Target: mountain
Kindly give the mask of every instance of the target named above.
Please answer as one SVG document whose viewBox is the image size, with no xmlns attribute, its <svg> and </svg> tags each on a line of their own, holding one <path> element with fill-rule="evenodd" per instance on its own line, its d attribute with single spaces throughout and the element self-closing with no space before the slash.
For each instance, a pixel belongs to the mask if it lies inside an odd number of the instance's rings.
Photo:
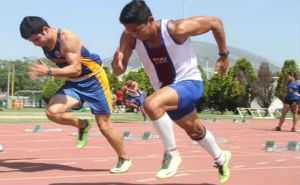
<svg viewBox="0 0 300 185">
<path fill-rule="evenodd" d="M 198 64 L 202 66 L 206 72 L 208 68 L 209 76 L 211 77 L 215 67 L 216 62 L 219 56 L 218 55 L 218 49 L 217 45 L 198 41 L 192 41 L 192 44 L 198 60 Z M 229 52 L 230 50 L 229 61 L 229 66 L 234 66 L 238 58 L 245 58 L 249 61 L 250 61 L 253 66 L 253 68 L 257 71 L 261 62 L 268 62 L 269 64 L 270 69 L 273 73 L 281 71 L 281 66 L 263 57 L 249 51 L 237 48 L 232 47 L 228 47 Z M 131 70 L 136 70 L 142 67 L 142 64 L 139 59 L 137 55 L 134 51 L 130 59 L 129 64 L 127 70 L 127 72 Z M 111 65 L 112 57 L 103 60 L 105 66 L 109 67 L 111 70 Z"/>
</svg>

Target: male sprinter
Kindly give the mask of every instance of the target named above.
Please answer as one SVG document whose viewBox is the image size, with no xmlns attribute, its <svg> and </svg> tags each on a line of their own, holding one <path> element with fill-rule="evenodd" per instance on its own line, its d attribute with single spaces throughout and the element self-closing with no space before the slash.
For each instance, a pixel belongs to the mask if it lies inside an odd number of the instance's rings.
<svg viewBox="0 0 300 185">
<path fill-rule="evenodd" d="M 86 144 L 88 131 L 91 127 L 91 123 L 86 120 L 77 118 L 66 110 L 80 108 L 86 101 L 95 117 L 98 127 L 116 152 L 119 158 L 117 165 L 111 169 L 111 173 L 122 173 L 127 171 L 131 165 L 131 161 L 125 152 L 121 137 L 112 127 L 110 116 L 112 109 L 111 98 L 109 84 L 101 59 L 97 54 L 90 53 L 81 43 L 77 35 L 71 31 L 63 29 L 51 28 L 45 20 L 39 17 L 33 16 L 26 16 L 22 21 L 20 27 L 21 36 L 35 45 L 42 48 L 46 57 L 57 65 L 59 68 L 49 68 L 41 59 L 38 64 L 31 63 L 29 75 L 32 79 L 43 76 L 50 76 L 63 77 L 67 78 L 66 82 L 56 93 L 49 102 L 46 112 L 48 119 L 57 123 L 65 125 L 71 125 L 79 129 L 79 134 L 77 142 L 77 148 L 83 148 Z"/>
<path fill-rule="evenodd" d="M 222 151 L 217 144 L 214 137 L 210 131 L 203 126 L 199 119 L 195 107 L 195 103 L 202 96 L 203 86 L 200 72 L 197 67 L 197 60 L 189 37 L 203 34 L 209 31 L 212 31 L 219 48 L 219 53 L 220 57 L 217 62 L 215 72 L 221 70 L 221 74 L 224 80 L 228 64 L 228 51 L 226 47 L 224 30 L 222 22 L 218 17 L 200 16 L 172 21 L 163 19 L 155 21 L 150 10 L 144 1 L 134 0 L 126 5 L 123 9 L 120 16 L 120 22 L 124 25 L 125 29 L 121 37 L 119 47 L 115 53 L 112 65 L 115 74 L 119 75 L 125 72 L 128 62 L 134 48 L 135 49 L 156 92 L 155 92 L 146 99 L 144 106 L 146 112 L 152 121 L 157 131 L 165 146 L 165 150 L 169 148 L 165 153 L 162 165 L 157 174 L 157 178 L 166 178 L 174 176 L 181 161 L 181 158 L 175 148 L 169 147 L 174 144 L 173 139 L 172 122 L 165 113 L 178 125 L 185 130 L 191 139 L 198 141 L 201 146 L 215 159 L 216 166 L 219 171 L 219 179 L 220 183 L 224 183 L 228 180 L 230 173 L 228 166 L 231 156 L 230 151 Z"/>
</svg>

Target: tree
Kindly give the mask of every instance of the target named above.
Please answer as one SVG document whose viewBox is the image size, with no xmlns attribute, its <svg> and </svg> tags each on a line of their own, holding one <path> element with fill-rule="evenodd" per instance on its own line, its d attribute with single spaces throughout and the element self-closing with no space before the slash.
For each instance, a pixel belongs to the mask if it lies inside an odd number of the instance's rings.
<svg viewBox="0 0 300 185">
<path fill-rule="evenodd" d="M 208 91 L 209 82 L 208 82 L 206 74 L 205 74 L 202 66 L 200 65 L 198 65 L 199 70 L 201 71 L 201 75 L 203 84 L 203 93 L 201 97 L 201 99 L 196 102 L 196 106 L 197 112 L 201 112 L 202 111 L 206 108 L 208 107 L 209 100 Z"/>
<path fill-rule="evenodd" d="M 15 67 L 14 82 L 14 92 L 16 92 L 20 90 L 41 90 L 44 84 L 49 77 L 42 77 L 35 80 L 34 81 L 30 79 L 29 78 L 27 74 L 28 70 L 28 67 L 33 59 L 26 58 L 26 60 L 25 61 L 21 60 L 0 60 L 0 90 L 6 92 L 7 90 L 8 72 L 8 68 L 10 68 L 10 82 L 11 84 L 12 76 L 11 78 L 12 73 L 12 69 L 13 63 Z"/>
<path fill-rule="evenodd" d="M 253 67 L 249 61 L 244 58 L 239 58 L 234 66 L 230 68 L 229 73 L 226 79 L 223 87 L 224 89 L 224 98 L 228 107 L 229 110 L 234 110 L 238 107 L 249 107 L 250 103 L 250 102 L 253 98 L 251 95 L 252 90 L 254 82 L 256 81 L 257 77 L 256 73 Z"/>
<path fill-rule="evenodd" d="M 58 90 L 59 86 L 53 81 L 55 80 L 49 79 L 44 86 L 42 90 L 42 97 L 44 101 L 48 104 L 50 100 L 57 90 Z"/>
<path fill-rule="evenodd" d="M 277 97 L 283 101 L 286 93 L 287 91 L 285 88 L 284 93 L 284 94 L 281 94 L 280 88 L 285 84 L 287 83 L 287 73 L 290 72 L 294 72 L 299 80 L 300 76 L 300 73 L 295 60 L 291 59 L 287 59 L 289 60 L 285 60 L 284 64 L 280 73 L 279 72 L 279 77 L 276 88 L 275 95 Z"/>
<path fill-rule="evenodd" d="M 269 68 L 269 64 L 265 62 L 262 62 L 259 67 L 258 73 L 258 77 L 256 81 L 254 83 L 252 94 L 256 99 L 258 104 L 263 108 L 268 108 L 271 104 L 274 97 L 274 89 L 272 73 Z"/>
<path fill-rule="evenodd" d="M 210 80 L 209 82 L 208 89 L 209 108 L 216 109 L 216 110 L 220 110 L 220 106 L 222 101 L 222 95 L 221 97 L 222 91 L 223 81 L 220 74 L 218 73 L 214 75 L 213 75 Z"/>
</svg>

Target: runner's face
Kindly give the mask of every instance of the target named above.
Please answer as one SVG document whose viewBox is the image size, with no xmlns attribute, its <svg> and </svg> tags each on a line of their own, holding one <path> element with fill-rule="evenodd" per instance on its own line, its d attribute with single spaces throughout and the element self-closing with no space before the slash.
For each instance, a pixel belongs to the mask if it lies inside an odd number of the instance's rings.
<svg viewBox="0 0 300 185">
<path fill-rule="evenodd" d="M 294 81 L 295 78 L 293 76 L 289 75 L 287 75 L 287 79 L 290 81 Z"/>
<path fill-rule="evenodd" d="M 44 34 L 38 33 L 40 34 L 35 34 L 30 36 L 28 39 L 28 40 L 34 44 L 36 46 L 40 47 L 44 47 L 46 46 L 48 42 L 46 36 Z"/>
<path fill-rule="evenodd" d="M 144 41 L 148 40 L 151 35 L 150 28 L 151 24 L 150 26 L 149 22 L 147 23 L 138 25 L 136 24 L 124 24 L 126 31 L 134 38 L 136 38 L 140 40 Z"/>
<path fill-rule="evenodd" d="M 132 85 L 133 80 L 127 80 L 126 84 L 128 85 Z"/>
</svg>

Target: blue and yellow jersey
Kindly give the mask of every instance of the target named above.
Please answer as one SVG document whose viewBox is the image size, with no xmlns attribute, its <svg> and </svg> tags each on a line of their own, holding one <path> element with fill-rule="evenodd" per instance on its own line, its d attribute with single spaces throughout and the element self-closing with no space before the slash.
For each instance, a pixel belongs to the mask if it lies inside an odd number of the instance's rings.
<svg viewBox="0 0 300 185">
<path fill-rule="evenodd" d="M 81 74 L 77 77 L 71 77 L 68 79 L 79 79 L 87 77 L 94 74 L 95 73 L 101 69 L 102 63 L 101 59 L 100 59 L 99 55 L 92 53 L 91 53 L 83 46 L 82 45 L 81 51 L 81 55 L 80 59 L 82 66 L 82 70 Z M 66 58 L 61 55 L 60 50 L 60 44 L 61 36 L 63 32 L 63 29 L 56 29 L 56 36 L 55 41 L 51 49 L 47 50 L 46 48 L 43 48 L 44 53 L 47 58 L 54 63 L 59 67 L 62 68 L 70 64 L 66 61 Z"/>
</svg>

